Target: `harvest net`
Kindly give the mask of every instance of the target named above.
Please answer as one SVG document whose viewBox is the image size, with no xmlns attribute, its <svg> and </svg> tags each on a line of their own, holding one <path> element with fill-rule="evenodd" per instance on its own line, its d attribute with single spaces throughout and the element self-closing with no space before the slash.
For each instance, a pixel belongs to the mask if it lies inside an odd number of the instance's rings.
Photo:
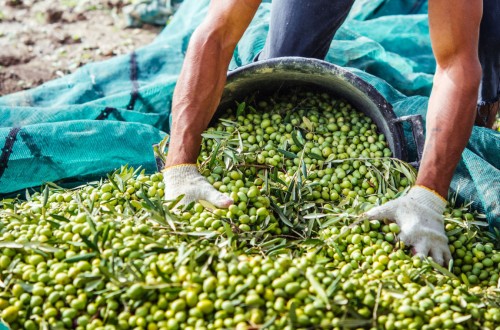
<svg viewBox="0 0 500 330">
<path fill-rule="evenodd" d="M 152 145 L 160 141 L 169 131 L 172 94 L 184 57 L 191 34 L 206 15 L 209 0 L 187 0 L 153 43 L 125 56 L 120 56 L 107 61 L 86 65 L 73 74 L 47 83 L 39 87 L 0 98 L 0 194 L 10 194 L 51 181 L 89 181 L 125 164 L 135 167 L 141 166 L 150 173 L 156 169 Z M 435 65 L 430 44 L 425 1 L 407 1 L 359 0 L 354 5 L 349 17 L 337 33 L 326 58 L 329 62 L 346 67 L 373 85 L 392 104 L 397 115 L 421 114 L 425 116 Z M 471 138 L 454 175 L 451 191 L 460 203 L 471 202 L 474 208 L 486 214 L 491 228 L 500 224 L 500 133 L 475 126 Z M 268 29 L 270 3 L 263 3 L 247 31 L 238 45 L 231 62 L 230 69 L 248 64 L 263 47 Z M 406 134 L 409 140 L 412 133 L 407 129 Z"/>
</svg>

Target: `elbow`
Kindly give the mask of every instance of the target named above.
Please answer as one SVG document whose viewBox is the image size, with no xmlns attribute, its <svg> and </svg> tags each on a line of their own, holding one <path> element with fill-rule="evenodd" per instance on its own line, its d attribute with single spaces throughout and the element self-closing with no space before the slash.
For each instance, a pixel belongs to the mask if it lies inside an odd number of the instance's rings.
<svg viewBox="0 0 500 330">
<path fill-rule="evenodd" d="M 445 57 L 437 58 L 437 62 L 436 79 L 439 79 L 444 76 L 456 83 L 455 84 L 460 85 L 463 92 L 469 93 L 477 95 L 482 75 L 482 68 L 476 51 L 475 53 L 467 54 L 456 53 Z"/>
<path fill-rule="evenodd" d="M 199 49 L 212 49 L 222 56 L 231 56 L 238 41 L 233 39 L 231 37 L 225 24 L 218 23 L 214 24 L 214 22 L 205 21 L 204 23 L 197 28 L 193 34 L 190 42 L 190 46 Z"/>
</svg>

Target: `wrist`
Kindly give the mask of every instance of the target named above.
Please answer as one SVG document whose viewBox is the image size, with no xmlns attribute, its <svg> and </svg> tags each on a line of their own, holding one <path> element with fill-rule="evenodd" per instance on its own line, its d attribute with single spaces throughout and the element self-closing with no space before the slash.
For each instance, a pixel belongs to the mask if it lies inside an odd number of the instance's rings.
<svg viewBox="0 0 500 330">
<path fill-rule="evenodd" d="M 427 191 L 432 193 L 441 199 L 445 204 L 446 206 L 447 202 L 447 201 L 445 197 L 441 194 L 435 190 L 431 188 L 424 185 L 416 184 L 412 187 L 412 189 L 416 188 L 423 189 L 427 190 Z"/>
<path fill-rule="evenodd" d="M 193 122 L 189 118 L 181 117 L 185 115 L 179 115 L 172 119 L 179 124 L 173 124 L 168 147 L 167 155 L 164 168 L 185 164 L 196 164 L 199 154 L 200 148 L 202 141 L 201 134 L 205 128 L 199 127 L 194 128 Z M 186 130 L 186 127 L 191 127 L 193 131 Z"/>
<path fill-rule="evenodd" d="M 437 214 L 442 215 L 445 209 L 447 204 L 447 200 L 445 199 L 439 194 L 435 191 L 425 186 L 420 185 L 416 185 L 412 187 L 407 195 L 410 199 L 414 200 L 417 204 L 425 207 L 431 210 Z"/>
<path fill-rule="evenodd" d="M 170 145 L 168 151 L 168 152 L 163 170 L 176 166 L 191 165 L 195 165 L 198 157 L 198 150 L 201 143 L 199 141 L 196 151 L 192 151 L 196 148 L 192 148 L 184 147 L 186 148 L 179 147 L 175 145 Z"/>
<path fill-rule="evenodd" d="M 195 180 L 198 178 L 202 177 L 198 170 L 197 164 L 191 164 L 179 164 L 172 166 L 167 167 L 162 170 L 163 176 L 163 180 L 166 185 L 167 186 L 172 184 L 177 185 L 181 185 L 187 182 Z"/>
<path fill-rule="evenodd" d="M 161 171 L 162 173 L 167 172 L 172 170 L 176 170 L 176 171 L 188 168 L 192 168 L 193 167 L 197 169 L 197 165 L 193 163 L 180 163 L 182 164 L 177 164 L 168 166 L 166 165 Z"/>
<path fill-rule="evenodd" d="M 431 179 L 427 180 L 426 178 L 422 178 L 421 179 L 420 174 L 415 183 L 415 186 L 421 186 L 426 188 L 432 191 L 438 195 L 443 198 L 446 198 L 443 196 L 447 196 L 448 192 L 449 184 L 439 182 L 435 179 Z"/>
</svg>

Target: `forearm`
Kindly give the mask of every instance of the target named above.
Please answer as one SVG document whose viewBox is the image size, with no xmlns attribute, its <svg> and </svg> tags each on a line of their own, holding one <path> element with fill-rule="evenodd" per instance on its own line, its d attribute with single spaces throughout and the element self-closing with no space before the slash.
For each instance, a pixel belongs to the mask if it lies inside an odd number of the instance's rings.
<svg viewBox="0 0 500 330">
<path fill-rule="evenodd" d="M 417 184 L 428 187 L 438 192 L 441 196 L 446 197 L 453 174 L 470 136 L 474 121 L 480 74 L 480 68 L 479 63 L 467 63 L 466 67 L 455 65 L 445 69 L 437 67 L 433 89 L 429 101 L 426 130 L 426 139 L 423 157 L 417 180 Z"/>
<path fill-rule="evenodd" d="M 210 121 L 219 103 L 226 79 L 227 69 L 235 47 L 251 21 L 260 4 L 260 0 L 211 0 L 207 16 L 202 24 L 194 33 L 191 39 L 181 73 L 174 92 L 172 107 L 172 123 L 170 144 L 166 163 L 166 167 L 179 164 L 196 163 L 201 142 L 201 135 Z"/>
<path fill-rule="evenodd" d="M 206 128 L 216 109 L 220 99 L 226 79 L 227 70 L 234 48 L 224 46 L 218 36 L 205 34 L 206 30 L 202 26 L 193 35 L 179 79 L 174 93 L 172 107 L 173 111 L 170 146 L 166 166 L 182 163 L 195 163 L 197 158 L 201 139 L 201 134 Z"/>
<path fill-rule="evenodd" d="M 425 186 L 446 197 L 453 174 L 469 138 L 474 121 L 479 83 L 481 76 L 481 68 L 478 57 L 478 47 L 479 29 L 482 13 L 482 0 L 458 0 L 451 2 L 447 0 L 429 0 L 429 23 L 432 46 L 437 65 L 433 88 L 428 106 L 425 147 L 417 179 L 417 184 Z"/>
</svg>

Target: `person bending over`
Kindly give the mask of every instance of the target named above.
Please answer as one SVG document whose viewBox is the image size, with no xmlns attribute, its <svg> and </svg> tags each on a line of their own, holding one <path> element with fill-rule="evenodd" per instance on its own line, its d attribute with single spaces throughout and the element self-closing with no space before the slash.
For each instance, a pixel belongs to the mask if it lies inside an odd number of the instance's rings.
<svg viewBox="0 0 500 330">
<path fill-rule="evenodd" d="M 416 182 L 406 195 L 370 210 L 365 215 L 371 219 L 388 219 L 397 222 L 401 228 L 400 239 L 413 247 L 413 252 L 423 257 L 430 255 L 437 263 L 447 264 L 451 256 L 444 228 L 443 213 L 447 202 L 445 198 L 455 169 L 470 136 L 474 122 L 491 127 L 494 121 L 500 93 L 500 25 L 494 22 L 500 18 L 500 0 L 469 0 L 429 0 L 429 22 L 431 42 L 437 65 L 433 86 L 428 105 L 425 146 Z M 214 189 L 198 171 L 196 163 L 201 143 L 201 134 L 207 127 L 220 101 L 226 79 L 227 70 L 235 48 L 260 5 L 261 0 L 211 0 L 206 18 L 193 33 L 173 97 L 172 111 L 173 115 L 169 149 L 164 170 L 165 199 L 174 199 L 183 194 L 183 203 L 204 199 L 221 208 L 229 207 L 233 202 L 230 198 Z M 269 31 L 265 45 L 257 60 L 288 56 L 297 56 L 322 59 L 326 56 L 335 33 L 345 19 L 354 0 L 273 0 L 271 12 Z"/>
</svg>

